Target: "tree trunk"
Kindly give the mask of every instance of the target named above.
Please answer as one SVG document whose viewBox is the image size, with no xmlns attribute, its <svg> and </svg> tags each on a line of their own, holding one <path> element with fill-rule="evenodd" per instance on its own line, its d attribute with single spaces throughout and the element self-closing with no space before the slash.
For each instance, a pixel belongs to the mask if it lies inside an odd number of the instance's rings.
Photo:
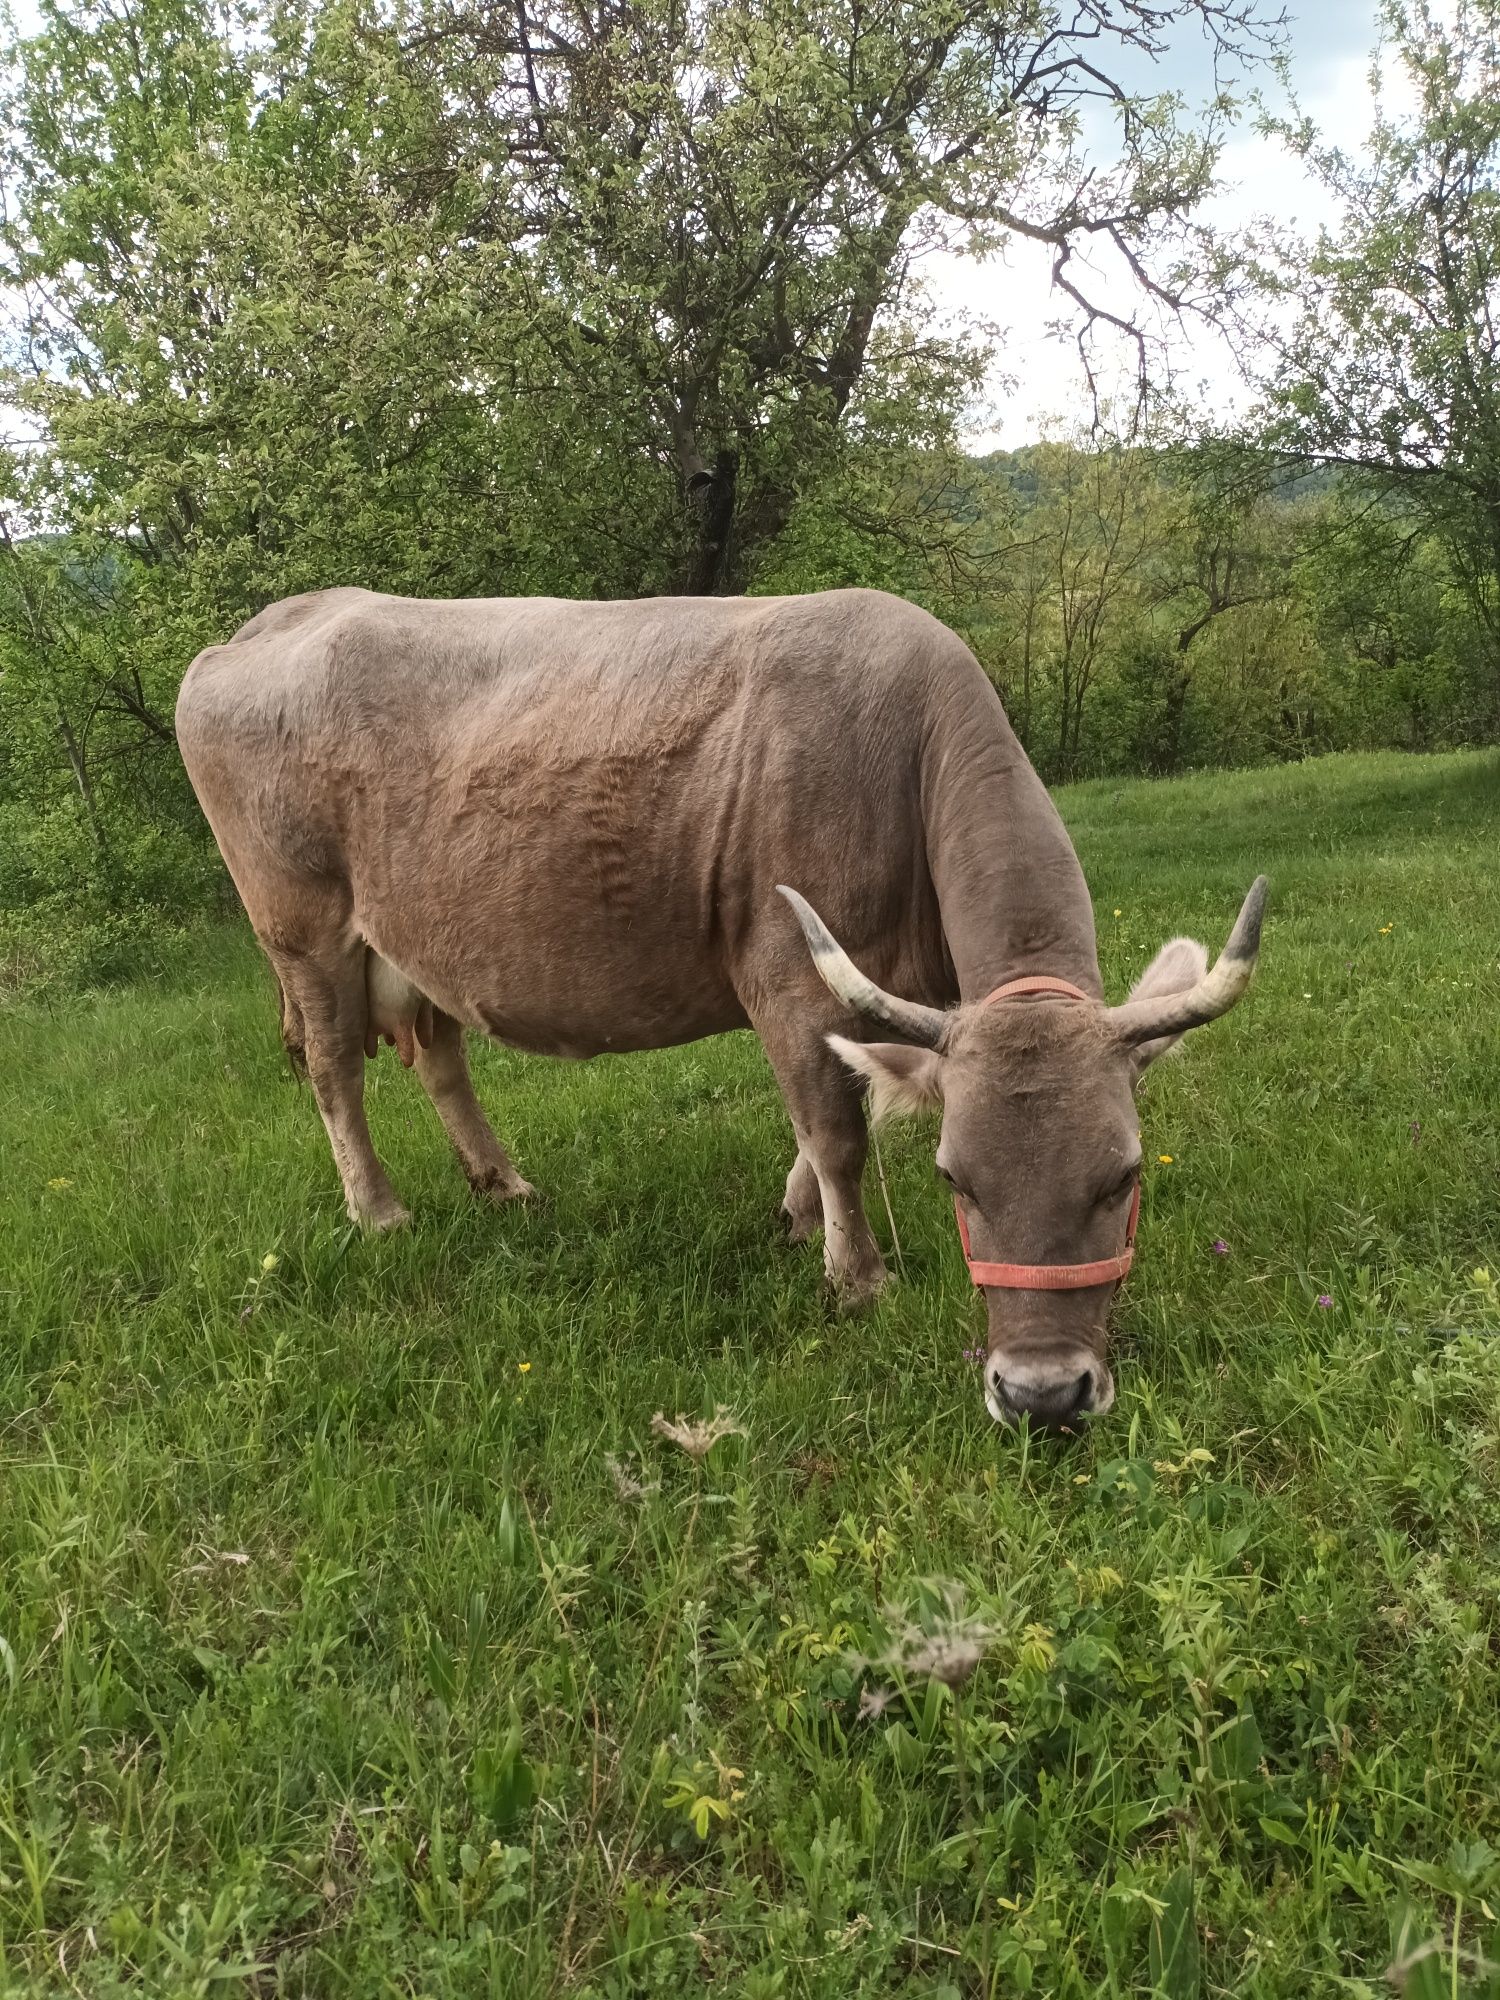
<svg viewBox="0 0 1500 2000">
<path fill-rule="evenodd" d="M 1186 705 L 1191 686 L 1191 673 L 1185 668 L 1179 668 L 1169 675 L 1165 692 L 1159 741 L 1152 763 L 1154 774 L 1163 776 L 1175 774 L 1180 767 L 1182 738 Z"/>
<path fill-rule="evenodd" d="M 90 830 L 100 854 L 108 859 L 109 846 L 96 804 L 91 779 L 81 745 L 71 724 L 59 704 L 55 709 L 58 734 L 66 753 L 68 763 L 80 795 Z"/>
<path fill-rule="evenodd" d="M 695 531 L 686 595 L 724 595 L 734 588 L 736 494 L 739 456 L 733 449 L 720 449 L 713 468 L 696 471 L 687 481 L 686 500 Z"/>
</svg>

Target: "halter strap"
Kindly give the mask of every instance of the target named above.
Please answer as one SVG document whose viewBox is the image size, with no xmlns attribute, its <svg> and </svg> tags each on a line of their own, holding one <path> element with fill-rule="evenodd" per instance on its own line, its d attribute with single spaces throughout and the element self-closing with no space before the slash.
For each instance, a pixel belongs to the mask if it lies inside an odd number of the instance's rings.
<svg viewBox="0 0 1500 2000">
<path fill-rule="evenodd" d="M 1141 1195 L 1139 1179 L 1133 1191 L 1124 1251 L 1116 1257 L 1085 1263 L 1062 1265 L 1033 1265 L 975 1260 L 970 1253 L 969 1231 L 960 1198 L 954 1195 L 955 1216 L 966 1262 L 975 1286 L 1037 1291 L 1070 1290 L 1123 1281 L 1132 1266 Z"/>
<path fill-rule="evenodd" d="M 1079 988 L 1070 982 L 1047 975 L 1036 975 L 1016 979 L 1005 983 L 992 990 L 980 1004 L 987 1005 L 1009 997 L 1033 994 L 1056 994 L 1082 1001 L 1089 997 Z"/>
<path fill-rule="evenodd" d="M 1141 1195 L 1139 1177 L 1133 1190 L 1124 1250 L 1114 1257 L 1086 1263 L 1051 1265 L 1035 1265 L 977 1260 L 971 1255 L 968 1225 L 959 1195 L 954 1196 L 954 1211 L 966 1263 L 975 1286 L 1035 1291 L 1061 1291 L 1123 1281 L 1132 1266 Z M 981 1005 L 1032 995 L 1055 995 L 1083 1002 L 1090 997 L 1073 983 L 1047 975 L 1034 975 L 1008 981 L 987 994 Z"/>
</svg>

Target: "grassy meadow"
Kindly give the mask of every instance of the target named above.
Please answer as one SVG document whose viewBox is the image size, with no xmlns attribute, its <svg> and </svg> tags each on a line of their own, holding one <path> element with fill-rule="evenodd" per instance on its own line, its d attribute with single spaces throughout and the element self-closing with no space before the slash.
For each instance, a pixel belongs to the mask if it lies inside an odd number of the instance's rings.
<svg viewBox="0 0 1500 2000">
<path fill-rule="evenodd" d="M 1247 1000 L 1142 1086 L 1147 1171 L 1137 1267 L 1117 1306 L 1117 1407 L 1073 1442 L 996 1431 L 965 1352 L 983 1326 L 923 1128 L 889 1128 L 882 1145 L 905 1280 L 862 1320 L 828 1313 L 817 1252 L 787 1248 L 774 1223 L 791 1140 L 767 1066 L 750 1037 L 573 1067 L 478 1049 L 478 1089 L 543 1204 L 498 1214 L 475 1204 L 419 1087 L 386 1051 L 369 1079 L 375 1139 L 416 1225 L 388 1241 L 352 1235 L 315 1107 L 283 1063 L 269 978 L 244 930 L 225 928 L 156 982 L 7 1007 L 0 1028 L 0 1984 L 4 1995 L 675 1996 L 1315 1996 L 1500 1994 L 1500 1088 L 1500 756 L 1360 757 L 1157 784 L 1091 783 L 1060 795 L 1094 890 L 1110 996 L 1177 930 L 1219 946 L 1256 871 L 1273 881 L 1260 974 Z M 697 1459 L 651 1424 L 723 1407 L 740 1426 Z M 920 1671 L 926 1642 L 979 1659 L 955 1687 Z"/>
</svg>

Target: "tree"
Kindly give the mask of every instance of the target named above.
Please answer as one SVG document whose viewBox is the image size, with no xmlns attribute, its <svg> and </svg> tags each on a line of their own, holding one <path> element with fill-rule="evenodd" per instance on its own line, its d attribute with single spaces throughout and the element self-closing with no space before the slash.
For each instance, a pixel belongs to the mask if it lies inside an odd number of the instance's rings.
<svg viewBox="0 0 1500 2000">
<path fill-rule="evenodd" d="M 1441 544 L 1410 514 L 1363 493 L 1340 492 L 1313 507 L 1314 531 L 1303 533 L 1296 563 L 1296 586 L 1310 613 L 1325 659 L 1349 661 L 1352 696 L 1365 738 L 1422 750 L 1485 738 L 1490 703 L 1483 645 L 1467 595 L 1456 587 Z"/>
<path fill-rule="evenodd" d="M 1263 415 L 1266 441 L 1303 462 L 1349 467 L 1399 503 L 1439 542 L 1486 638 L 1496 716 L 1500 717 L 1500 181 L 1500 0 L 1463 0 L 1441 14 L 1425 0 L 1384 0 L 1385 43 L 1415 101 L 1410 114 L 1390 115 L 1379 105 L 1365 161 L 1320 146 L 1308 124 L 1279 128 L 1343 208 L 1342 226 L 1321 236 L 1310 258 L 1292 245 L 1266 271 L 1276 297 L 1297 302 L 1288 328 L 1261 327 L 1278 361 Z"/>
<path fill-rule="evenodd" d="M 559 580 L 551 549 L 514 502 L 536 470 L 536 426 L 471 357 L 480 297 L 504 316 L 497 255 L 465 248 L 469 193 L 419 180 L 433 149 L 431 97 L 404 73 L 395 47 L 371 47 L 346 9 L 274 14 L 259 35 L 250 9 L 223 19 L 201 0 L 136 0 L 75 15 L 47 2 L 41 32 L 15 48 L 6 102 L 6 209 L 0 243 L 15 321 L 7 386 L 36 433 L 29 500 L 33 519 L 113 539 L 119 558 L 151 569 L 199 643 L 275 595 L 345 580 L 444 590 L 493 588 L 502 562 L 543 571 L 532 588 Z M 580 451 L 600 451 L 597 435 L 557 454 L 562 508 Z"/>
<path fill-rule="evenodd" d="M 1017 545 L 988 630 L 979 636 L 980 655 L 991 659 L 1013 722 L 1028 753 L 1048 779 L 1074 778 L 1084 769 L 1088 706 L 1125 626 L 1147 620 L 1159 594 L 1158 575 L 1178 522 L 1171 495 L 1161 484 L 1157 452 L 1120 436 L 1106 443 L 1083 435 L 1028 448 L 1011 462 L 1013 496 L 1020 502 L 1014 531 Z"/>
<path fill-rule="evenodd" d="M 1279 546 L 1284 523 L 1268 500 L 1279 466 L 1268 454 L 1233 439 L 1211 435 L 1179 438 L 1161 457 L 1156 470 L 1161 486 L 1154 505 L 1167 513 L 1158 530 L 1158 557 L 1151 595 L 1159 629 L 1135 642 L 1129 667 L 1139 698 L 1135 721 L 1134 762 L 1160 775 L 1176 770 L 1182 760 L 1186 712 L 1204 639 L 1221 619 L 1246 607 L 1274 602 L 1286 593 L 1287 552 Z"/>
<path fill-rule="evenodd" d="M 441 88 L 448 169 L 491 191 L 480 226 L 510 244 L 543 318 L 565 301 L 572 324 L 553 349 L 573 414 L 590 423 L 604 391 L 632 384 L 640 444 L 675 478 L 694 519 L 688 588 L 720 590 L 753 574 L 756 554 L 783 529 L 794 500 L 852 433 L 864 443 L 893 403 L 903 433 L 939 430 L 976 377 L 982 356 L 972 339 L 941 334 L 911 284 L 917 252 L 945 230 L 980 248 L 1017 233 L 1052 245 L 1054 280 L 1080 310 L 1083 347 L 1098 323 L 1130 324 L 1092 301 L 1073 260 L 1081 244 L 1105 246 L 1147 292 L 1178 306 L 1185 296 L 1169 255 L 1191 209 L 1208 190 L 1229 100 L 1221 96 L 1203 127 L 1182 123 L 1174 99 L 1133 93 L 1120 78 L 1129 55 L 1157 56 L 1182 24 L 1197 22 L 1224 56 L 1261 53 L 1270 43 L 1250 0 L 1001 0 L 523 0 L 503 8 L 435 0 L 404 45 Z M 1086 158 L 1084 115 L 1102 106 L 1115 116 L 1119 146 L 1112 162 Z"/>
<path fill-rule="evenodd" d="M 41 498 L 54 515 L 129 535 L 150 559 L 211 561 L 224 601 L 263 600 L 292 573 L 326 579 L 333 521 L 343 556 L 368 533 L 388 563 L 398 521 L 435 560 L 429 588 L 464 589 L 487 562 L 491 588 L 720 589 L 749 580 L 801 494 L 843 477 L 842 457 L 944 447 L 985 360 L 979 339 L 939 328 L 915 281 L 916 258 L 939 234 L 991 248 L 1016 231 L 1052 245 L 1056 283 L 1078 304 L 1083 350 L 1104 312 L 1076 276 L 1079 245 L 1104 246 L 1158 301 L 1184 298 L 1172 257 L 1211 178 L 1228 97 L 1195 127 L 1170 98 L 1135 95 L 1110 71 L 1197 22 L 1224 56 L 1265 48 L 1252 0 L 1084 0 L 1077 6 L 994 0 L 539 0 L 504 9 L 440 0 L 210 5 L 210 0 L 42 0 L 42 29 L 10 50 L 1 255 L 16 311 L 11 393 L 44 427 Z M 1090 158 L 1083 119 L 1104 109 L 1116 121 L 1117 158 Z"/>
</svg>

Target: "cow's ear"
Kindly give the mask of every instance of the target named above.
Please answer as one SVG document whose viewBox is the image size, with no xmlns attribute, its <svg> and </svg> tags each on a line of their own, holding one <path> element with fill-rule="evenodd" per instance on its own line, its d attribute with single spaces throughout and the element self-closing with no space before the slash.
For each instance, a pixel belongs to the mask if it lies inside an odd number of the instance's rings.
<svg viewBox="0 0 1500 2000">
<path fill-rule="evenodd" d="M 1202 943 L 1180 936 L 1164 945 L 1131 989 L 1130 1000 L 1157 998 L 1190 989 L 1206 976 L 1209 955 Z M 1177 1048 L 1183 1038 L 1178 1033 L 1135 1046 L 1132 1058 L 1138 1074 L 1159 1057 Z"/>
<path fill-rule="evenodd" d="M 836 1034 L 827 1035 L 828 1044 L 849 1068 L 866 1080 L 869 1087 L 871 1115 L 877 1124 L 892 1116 L 910 1116 L 941 1102 L 944 1057 L 931 1050 L 902 1043 L 860 1043 Z"/>
</svg>

